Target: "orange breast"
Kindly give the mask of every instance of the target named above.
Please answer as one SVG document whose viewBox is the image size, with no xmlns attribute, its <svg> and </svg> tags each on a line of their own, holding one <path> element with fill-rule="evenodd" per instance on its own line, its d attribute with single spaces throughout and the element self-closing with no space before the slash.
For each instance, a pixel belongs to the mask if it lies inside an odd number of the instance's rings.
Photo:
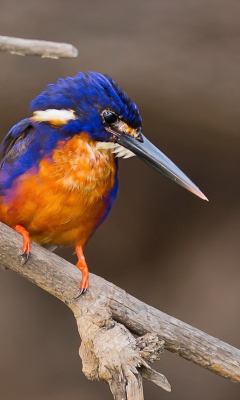
<svg viewBox="0 0 240 400">
<path fill-rule="evenodd" d="M 39 165 L 29 170 L 20 177 L 16 179 L 9 193 L 0 199 L 0 220 L 10 226 L 21 225 L 30 232 L 30 237 L 39 244 L 55 244 L 59 245 L 70 244 L 76 244 L 84 246 L 107 210 L 104 199 L 115 184 L 116 174 L 116 166 L 113 154 L 108 150 L 96 150 L 96 143 L 90 140 L 88 136 L 82 134 L 66 142 L 59 142 L 51 157 L 42 159 Z"/>
</svg>

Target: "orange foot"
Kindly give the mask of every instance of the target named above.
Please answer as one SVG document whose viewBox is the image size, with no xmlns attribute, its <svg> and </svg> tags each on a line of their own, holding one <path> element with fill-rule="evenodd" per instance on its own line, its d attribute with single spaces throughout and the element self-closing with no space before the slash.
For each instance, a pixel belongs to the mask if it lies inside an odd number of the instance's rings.
<svg viewBox="0 0 240 400">
<path fill-rule="evenodd" d="M 23 241 L 22 252 L 21 256 L 25 259 L 24 263 L 26 263 L 28 261 L 30 253 L 30 239 L 28 231 L 24 230 L 26 229 L 20 225 L 16 225 L 16 226 L 12 228 L 15 230 L 23 236 Z"/>
<path fill-rule="evenodd" d="M 80 285 L 80 289 L 75 298 L 77 299 L 78 297 L 86 292 L 89 285 L 89 273 L 88 269 L 83 252 L 82 247 L 83 246 L 76 246 L 76 252 L 78 259 L 78 261 L 76 265 L 81 271 L 82 273 L 82 280 Z"/>
</svg>

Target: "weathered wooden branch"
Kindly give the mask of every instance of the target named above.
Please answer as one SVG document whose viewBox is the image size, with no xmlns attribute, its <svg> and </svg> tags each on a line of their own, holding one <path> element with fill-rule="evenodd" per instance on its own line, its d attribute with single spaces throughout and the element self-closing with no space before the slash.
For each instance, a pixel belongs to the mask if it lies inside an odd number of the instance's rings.
<svg viewBox="0 0 240 400">
<path fill-rule="evenodd" d="M 105 379 L 109 384 L 116 400 L 132 399 L 143 399 L 142 388 L 142 376 L 151 380 L 166 390 L 170 390 L 170 386 L 165 377 L 150 368 L 148 362 L 158 359 L 164 347 L 176 354 L 235 382 L 240 382 L 240 350 L 235 348 L 144 303 L 128 294 L 123 290 L 95 275 L 91 274 L 89 291 L 77 300 L 73 299 L 77 292 L 80 276 L 78 269 L 58 256 L 33 243 L 31 256 L 27 264 L 22 265 L 19 259 L 20 249 L 22 241 L 20 235 L 6 226 L 0 223 L 0 264 L 15 271 L 63 301 L 74 312 L 82 342 L 79 352 L 83 362 L 83 370 L 86 376 L 91 379 Z M 131 333 L 141 336 L 136 339 Z"/>
<path fill-rule="evenodd" d="M 52 58 L 56 59 L 61 58 L 68 58 L 77 57 L 78 53 L 77 49 L 73 45 L 65 43 L 54 42 L 42 40 L 34 40 L 12 37 L 4 36 L 0 36 L 0 51 L 10 52 L 11 54 L 22 55 L 20 56 L 29 55 L 39 56 L 43 58 Z"/>
</svg>

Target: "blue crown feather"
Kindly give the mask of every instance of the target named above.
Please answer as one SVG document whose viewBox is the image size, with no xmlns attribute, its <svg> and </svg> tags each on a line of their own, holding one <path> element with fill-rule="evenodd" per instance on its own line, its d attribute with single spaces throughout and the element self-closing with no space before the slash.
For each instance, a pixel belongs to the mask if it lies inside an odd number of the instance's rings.
<svg viewBox="0 0 240 400">
<path fill-rule="evenodd" d="M 80 122 L 85 125 L 82 127 L 90 133 L 98 129 L 102 130 L 100 122 L 99 110 L 106 108 L 112 109 L 126 121 L 133 128 L 141 126 L 141 119 L 138 108 L 126 93 L 122 91 L 115 81 L 111 77 L 95 72 L 90 72 L 87 74 L 80 72 L 75 77 L 63 79 L 59 79 L 56 83 L 48 85 L 47 89 L 33 100 L 30 107 L 30 111 L 45 110 L 53 108 L 58 109 L 71 109 L 75 111 Z"/>
</svg>

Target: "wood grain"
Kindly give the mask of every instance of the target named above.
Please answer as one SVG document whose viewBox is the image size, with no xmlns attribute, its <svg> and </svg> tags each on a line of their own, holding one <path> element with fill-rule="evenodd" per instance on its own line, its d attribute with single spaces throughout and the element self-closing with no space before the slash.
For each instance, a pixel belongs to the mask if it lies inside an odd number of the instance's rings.
<svg viewBox="0 0 240 400">
<path fill-rule="evenodd" d="M 49 41 L 41 40 L 35 40 L 19 38 L 6 36 L 0 36 L 0 51 L 11 52 L 9 53 L 23 56 L 26 55 L 39 56 L 43 58 L 52 58 L 56 59 L 63 58 L 70 58 L 77 57 L 78 53 L 77 49 L 73 45 L 66 43 L 53 42 Z"/>
<path fill-rule="evenodd" d="M 135 298 L 116 286 L 95 275 L 91 274 L 90 279 L 90 290 L 76 301 L 74 297 L 77 292 L 80 278 L 80 273 L 73 265 L 50 252 L 33 243 L 31 255 L 28 264 L 22 265 L 19 260 L 20 249 L 22 241 L 20 235 L 6 226 L 0 223 L 0 238 L 1 242 L 0 259 L 0 264 L 15 271 L 58 298 L 71 308 L 78 322 L 78 327 L 82 340 L 85 334 L 82 330 L 81 318 L 86 318 L 90 321 L 94 321 L 94 330 L 98 324 L 98 328 L 109 330 L 118 325 L 118 335 L 122 334 L 119 330 L 123 326 L 128 332 L 124 334 L 126 338 L 131 332 L 140 336 L 149 333 L 156 334 L 158 338 L 164 341 L 166 349 L 182 357 L 223 377 L 230 379 L 235 382 L 240 382 L 240 351 L 232 346 L 146 304 Z M 145 361 L 149 359 L 149 355 L 144 358 L 138 348 L 138 354 L 141 354 L 141 366 L 145 366 Z M 153 379 L 155 371 L 146 373 L 142 368 L 142 376 L 150 375 Z M 136 343 L 129 339 L 132 347 L 136 349 Z M 166 380 L 166 386 L 169 391 L 171 387 Z M 126 397 L 114 397 L 130 399 L 126 393 Z M 139 385 L 141 391 L 141 383 L 134 383 Z M 123 380 L 127 377 L 123 373 Z M 95 379 L 96 375 L 91 378 Z"/>
</svg>

